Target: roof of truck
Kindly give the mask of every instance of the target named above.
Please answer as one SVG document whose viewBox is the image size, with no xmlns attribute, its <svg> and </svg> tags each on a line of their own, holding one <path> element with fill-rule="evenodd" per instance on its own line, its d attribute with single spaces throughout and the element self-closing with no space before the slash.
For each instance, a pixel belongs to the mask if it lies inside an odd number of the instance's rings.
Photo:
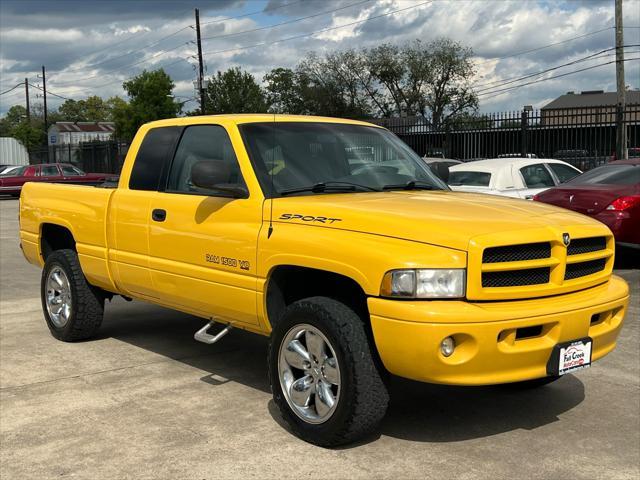
<svg viewBox="0 0 640 480">
<path fill-rule="evenodd" d="M 207 120 L 215 120 L 216 122 L 237 124 L 271 122 L 312 122 L 335 123 L 349 124 L 369 126 L 380 128 L 384 128 L 371 123 L 355 120 L 340 118 L 317 116 L 278 114 L 269 114 L 261 113 L 259 114 L 226 114 L 214 115 L 194 116 L 166 119 L 151 122 L 145 125 L 150 127 L 159 126 L 182 125 L 202 124 L 207 122 Z"/>
</svg>

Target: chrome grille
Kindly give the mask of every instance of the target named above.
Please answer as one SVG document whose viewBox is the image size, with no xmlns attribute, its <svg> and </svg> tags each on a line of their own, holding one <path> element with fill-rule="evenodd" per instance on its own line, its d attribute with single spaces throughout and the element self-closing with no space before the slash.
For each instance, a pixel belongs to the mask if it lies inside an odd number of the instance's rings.
<svg viewBox="0 0 640 480">
<path fill-rule="evenodd" d="M 567 264 L 564 279 L 569 280 L 582 277 L 596 273 L 604 270 L 606 263 L 606 259 L 599 259 L 595 260 L 572 264 Z"/>
<path fill-rule="evenodd" d="M 570 244 L 567 248 L 567 255 L 575 255 L 593 252 L 603 250 L 606 248 L 606 237 L 592 237 L 588 238 L 584 238 L 576 239 L 572 240 Z"/>
<path fill-rule="evenodd" d="M 520 261 L 532 260 L 536 259 L 549 258 L 551 254 L 551 247 L 549 242 L 541 242 L 539 243 L 534 243 L 487 248 L 483 254 L 483 263 L 494 263 Z"/>
<path fill-rule="evenodd" d="M 550 267 L 542 267 L 529 269 L 504 271 L 490 272 L 484 272 L 482 276 L 482 284 L 483 288 L 498 287 L 507 287 L 545 284 L 549 282 L 550 274 Z"/>
</svg>

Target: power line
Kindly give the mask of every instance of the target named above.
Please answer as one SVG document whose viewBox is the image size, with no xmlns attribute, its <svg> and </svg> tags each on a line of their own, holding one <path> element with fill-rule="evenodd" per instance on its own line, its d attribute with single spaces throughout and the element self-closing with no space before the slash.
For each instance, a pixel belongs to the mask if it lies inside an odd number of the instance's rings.
<svg viewBox="0 0 640 480">
<path fill-rule="evenodd" d="M 308 37 L 321 33 L 364 23 L 376 19 L 384 17 L 432 3 L 435 0 L 429 0 L 424 2 L 400 9 L 370 17 L 362 20 L 352 22 L 345 24 L 327 28 L 303 34 L 285 38 L 274 41 L 232 48 L 223 50 L 207 52 L 203 55 L 212 55 L 234 51 L 237 51 L 280 43 L 296 39 Z"/>
<path fill-rule="evenodd" d="M 47 90 L 47 95 L 51 95 L 62 99 L 65 100 L 73 100 L 73 99 L 57 94 L 49 90 Z M 36 85 L 29 83 L 29 87 L 30 86 L 44 92 L 44 89 Z"/>
<path fill-rule="evenodd" d="M 491 91 L 479 94 L 478 96 L 492 95 L 488 99 L 501 95 L 509 91 L 523 87 L 539 83 L 546 81 L 563 77 L 590 70 L 615 63 L 617 62 L 614 60 L 607 62 L 593 66 L 587 67 L 577 70 L 570 72 L 528 82 L 523 84 L 517 85 L 499 90 Z M 623 61 L 640 60 L 640 57 L 626 59 Z"/>
<path fill-rule="evenodd" d="M 223 19 L 214 20 L 207 22 L 202 22 L 201 26 L 212 24 L 221 23 L 226 21 L 255 15 L 276 10 L 292 5 L 302 2 L 304 0 L 296 0 L 291 2 L 272 7 L 267 8 L 235 16 L 223 18 Z"/>
<path fill-rule="evenodd" d="M 190 44 L 192 42 L 184 42 L 172 48 L 166 50 L 162 50 L 156 53 L 149 57 L 108 71 L 84 77 L 76 81 L 57 82 L 57 85 L 61 86 L 85 82 L 86 81 L 91 79 L 105 76 L 139 64 L 146 63 L 153 59 L 170 52 Z"/>
<path fill-rule="evenodd" d="M 0 92 L 0 95 L 2 95 L 6 94 L 19 87 L 24 85 L 24 82 L 22 82 L 17 84 L 11 88 L 2 92 Z"/>
<path fill-rule="evenodd" d="M 187 25 L 174 32 L 159 39 L 147 45 L 117 56 L 105 59 L 103 61 L 87 65 L 83 67 L 69 70 L 64 70 L 64 73 L 68 73 L 81 71 L 85 71 L 88 69 L 94 68 L 105 63 L 108 63 L 113 61 L 133 54 L 142 51 L 146 49 L 157 45 L 161 43 L 165 40 L 174 36 L 191 27 L 191 25 Z"/>
<path fill-rule="evenodd" d="M 478 90 L 478 92 L 489 90 L 533 77 L 541 75 L 548 72 L 569 66 L 589 60 L 595 59 L 605 53 L 616 49 L 616 47 L 611 47 L 590 55 L 574 60 L 570 62 L 552 67 L 538 72 L 527 74 L 523 76 L 497 80 L 483 84 L 475 85 L 475 87 L 481 87 L 495 84 L 499 84 L 493 86 Z M 635 44 L 633 45 L 626 45 L 625 48 L 636 47 L 640 45 Z"/>
<path fill-rule="evenodd" d="M 607 27 L 602 29 L 586 33 L 582 35 L 574 37 L 561 41 L 535 48 L 518 52 L 504 56 L 500 57 L 493 57 L 480 62 L 476 62 L 476 65 L 481 65 L 492 61 L 496 61 L 514 57 L 525 54 L 531 53 L 549 48 L 583 38 L 597 34 L 606 31 L 611 30 L 615 27 Z"/>
<path fill-rule="evenodd" d="M 289 24 L 296 23 L 305 20 L 336 12 L 342 10 L 350 8 L 361 4 L 370 2 L 372 0 L 364 0 L 337 8 L 298 18 L 267 26 L 266 26 L 244 31 L 207 37 L 203 37 L 202 40 L 207 40 L 223 38 L 249 33 L 266 30 Z"/>
<path fill-rule="evenodd" d="M 138 39 L 141 37 L 151 34 L 153 30 L 149 30 L 142 32 L 136 32 L 132 35 L 122 40 L 108 45 L 92 52 L 84 55 L 89 57 L 94 55 L 105 50 L 109 49 L 126 42 L 139 35 Z M 178 32 L 182 30 L 182 29 L 157 40 L 158 43 L 164 39 L 168 38 L 174 35 Z M 71 71 L 80 71 L 85 69 L 86 67 L 81 68 L 73 70 L 65 70 L 66 72 Z M 185 13 L 190 12 L 190 10 L 183 12 Z M 189 24 L 188 26 L 182 28 L 189 28 Z M 106 60 L 104 62 L 111 60 L 112 59 Z M 60 71 L 59 69 L 55 71 Z"/>
</svg>

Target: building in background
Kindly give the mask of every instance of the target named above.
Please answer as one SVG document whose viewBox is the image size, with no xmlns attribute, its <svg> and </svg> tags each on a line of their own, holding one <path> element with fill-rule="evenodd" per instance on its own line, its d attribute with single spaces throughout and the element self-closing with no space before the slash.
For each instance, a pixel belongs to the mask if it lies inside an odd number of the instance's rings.
<svg viewBox="0 0 640 480">
<path fill-rule="evenodd" d="M 16 139 L 12 137 L 0 137 L 0 165 L 4 166 L 13 165 L 25 165 L 29 164 L 29 156 L 26 148 Z"/>
<path fill-rule="evenodd" d="M 546 126 L 561 125 L 582 125 L 586 123 L 616 123 L 617 92 L 585 91 L 579 93 L 569 92 L 557 98 L 541 108 L 541 124 Z M 640 90 L 627 90 L 626 95 L 626 107 L 632 107 L 640 105 Z M 637 108 L 626 109 L 625 122 L 635 122 L 639 121 Z"/>
<path fill-rule="evenodd" d="M 115 130 L 115 124 L 112 122 L 57 122 L 48 128 L 48 146 L 59 145 L 78 145 L 85 142 L 106 141 L 111 141 Z"/>
</svg>

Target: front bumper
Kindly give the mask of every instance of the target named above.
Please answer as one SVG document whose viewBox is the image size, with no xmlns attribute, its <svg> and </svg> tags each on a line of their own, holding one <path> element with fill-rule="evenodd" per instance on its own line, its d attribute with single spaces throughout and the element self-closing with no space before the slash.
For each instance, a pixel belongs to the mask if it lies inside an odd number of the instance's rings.
<svg viewBox="0 0 640 480">
<path fill-rule="evenodd" d="M 368 303 L 374 338 L 382 362 L 392 374 L 424 382 L 460 385 L 483 385 L 516 382 L 547 376 L 546 366 L 555 344 L 589 336 L 593 339 L 592 362 L 597 360 L 613 350 L 627 309 L 629 294 L 627 282 L 613 275 L 609 281 L 601 285 L 574 293 L 520 301 L 491 302 L 439 301 L 409 301 L 369 298 Z M 441 341 L 448 336 L 455 337 L 456 349 L 450 357 L 444 357 L 440 352 Z"/>
</svg>

